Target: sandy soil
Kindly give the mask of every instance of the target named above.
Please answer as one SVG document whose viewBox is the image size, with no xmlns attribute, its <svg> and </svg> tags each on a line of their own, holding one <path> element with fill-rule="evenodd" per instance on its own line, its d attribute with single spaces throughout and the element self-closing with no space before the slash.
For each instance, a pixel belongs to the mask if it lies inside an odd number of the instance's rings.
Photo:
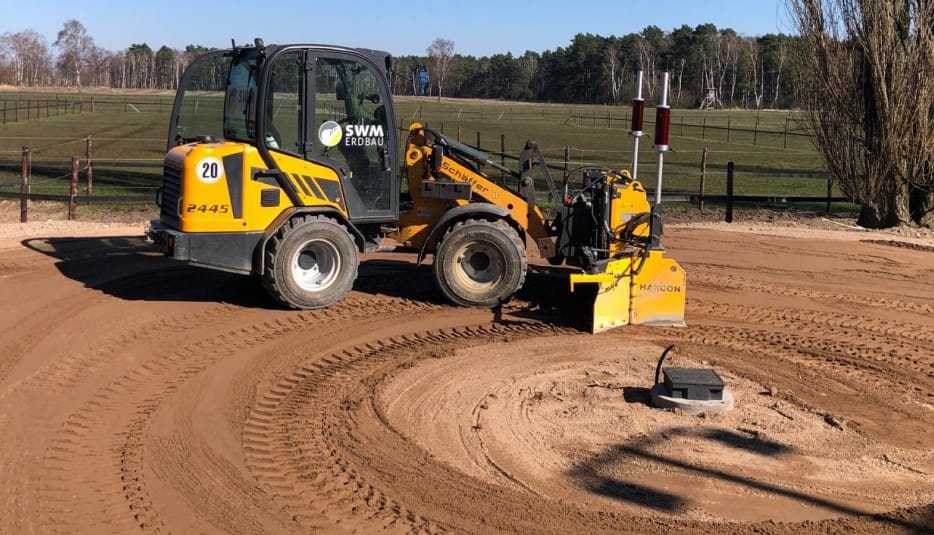
<svg viewBox="0 0 934 535">
<path fill-rule="evenodd" d="M 573 315 L 548 308 L 557 293 L 537 277 L 497 323 L 489 312 L 447 306 L 432 286 L 429 268 L 415 268 L 408 256 L 382 253 L 366 259 L 352 296 L 327 311 L 295 312 L 276 309 L 250 279 L 173 264 L 158 255 L 140 238 L 141 226 L 0 223 L 0 533 L 257 532 L 657 533 L 690 532 L 777 533 L 808 532 L 927 533 L 934 529 L 934 254 L 923 237 L 758 227 L 742 232 L 683 226 L 671 228 L 665 244 L 689 274 L 688 328 L 626 328 L 596 336 L 580 333 Z M 677 345 L 671 364 L 714 366 L 729 380 L 738 408 L 725 415 L 704 418 L 650 409 L 646 401 L 658 354 L 668 343 Z"/>
</svg>

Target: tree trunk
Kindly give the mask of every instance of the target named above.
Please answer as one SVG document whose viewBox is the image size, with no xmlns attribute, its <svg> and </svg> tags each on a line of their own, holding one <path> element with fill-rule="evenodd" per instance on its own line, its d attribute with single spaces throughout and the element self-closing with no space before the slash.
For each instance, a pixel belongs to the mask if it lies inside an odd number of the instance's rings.
<svg viewBox="0 0 934 535">
<path fill-rule="evenodd" d="M 886 228 L 913 223 L 910 208 L 910 198 L 908 184 L 902 180 L 896 180 L 896 186 L 892 191 L 888 192 L 886 202 L 872 202 L 863 204 L 857 223 L 859 225 L 866 228 Z"/>
<path fill-rule="evenodd" d="M 884 218 L 878 207 L 865 204 L 863 204 L 856 224 L 865 228 L 884 228 Z"/>
<path fill-rule="evenodd" d="M 921 226 L 934 229 L 934 190 L 928 191 L 921 189 L 916 189 L 912 191 L 911 200 L 911 211 L 913 215 L 914 222 Z"/>
</svg>

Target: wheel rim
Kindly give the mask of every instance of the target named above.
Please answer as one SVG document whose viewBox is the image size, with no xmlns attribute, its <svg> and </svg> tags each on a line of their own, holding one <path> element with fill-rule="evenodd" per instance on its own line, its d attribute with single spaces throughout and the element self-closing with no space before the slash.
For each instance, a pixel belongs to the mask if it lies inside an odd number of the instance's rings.
<svg viewBox="0 0 934 535">
<path fill-rule="evenodd" d="M 336 246 L 327 240 L 321 239 L 313 239 L 306 242 L 296 250 L 292 258 L 291 265 L 292 278 L 301 289 L 311 292 L 317 292 L 322 291 L 330 287 L 338 277 L 341 267 L 341 258 Z"/>
<path fill-rule="evenodd" d="M 482 242 L 473 242 L 461 247 L 456 256 L 458 269 L 454 270 L 455 275 L 459 280 L 460 285 L 475 290 L 483 290 L 496 285 L 502 280 L 505 274 L 505 258 L 499 249 L 489 244 Z"/>
</svg>

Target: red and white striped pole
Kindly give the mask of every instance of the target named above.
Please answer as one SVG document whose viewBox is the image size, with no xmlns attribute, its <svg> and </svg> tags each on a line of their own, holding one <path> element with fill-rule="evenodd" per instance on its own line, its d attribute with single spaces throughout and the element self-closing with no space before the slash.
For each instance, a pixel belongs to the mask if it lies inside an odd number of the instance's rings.
<svg viewBox="0 0 934 535">
<path fill-rule="evenodd" d="M 670 149 L 669 145 L 669 141 L 671 110 L 668 104 L 669 78 L 669 72 L 663 73 L 663 80 L 661 97 L 656 108 L 655 143 L 654 144 L 657 155 L 657 179 L 655 191 L 655 205 L 661 205 L 663 176 L 663 167 L 664 153 Z"/>
<path fill-rule="evenodd" d="M 645 103 L 642 93 L 643 81 L 643 71 L 639 70 L 637 76 L 636 95 L 632 102 L 632 112 L 631 129 L 630 134 L 633 138 L 633 151 L 631 173 L 633 179 L 637 180 L 640 138 L 643 136 L 643 130 Z"/>
</svg>

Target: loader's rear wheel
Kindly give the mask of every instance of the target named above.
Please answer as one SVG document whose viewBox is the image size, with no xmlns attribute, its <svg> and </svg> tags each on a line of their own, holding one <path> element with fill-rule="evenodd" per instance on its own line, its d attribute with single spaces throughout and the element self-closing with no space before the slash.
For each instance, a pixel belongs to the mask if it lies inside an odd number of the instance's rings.
<svg viewBox="0 0 934 535">
<path fill-rule="evenodd" d="M 448 299 L 463 306 L 480 307 L 492 307 L 509 300 L 523 285 L 527 270 L 527 258 L 524 246 L 516 230 L 503 220 L 493 221 L 470 219 L 454 225 L 445 235 L 435 254 L 434 271 L 438 285 Z"/>
<path fill-rule="evenodd" d="M 354 242 L 346 228 L 328 217 L 307 215 L 290 220 L 271 238 L 267 247 L 263 283 L 271 295 L 286 306 L 297 308 L 321 308 L 335 303 L 350 291 L 357 276 L 359 262 Z"/>
</svg>

